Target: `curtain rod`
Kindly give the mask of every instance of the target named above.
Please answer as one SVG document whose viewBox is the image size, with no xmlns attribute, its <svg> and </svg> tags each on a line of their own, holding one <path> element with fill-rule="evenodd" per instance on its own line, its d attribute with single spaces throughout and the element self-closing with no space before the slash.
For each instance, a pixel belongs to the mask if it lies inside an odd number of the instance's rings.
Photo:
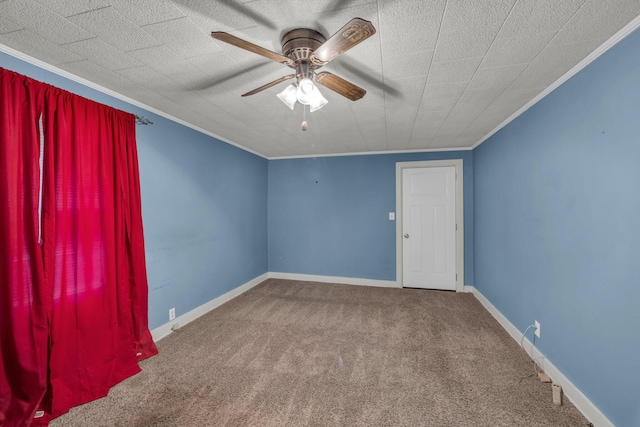
<svg viewBox="0 0 640 427">
<path fill-rule="evenodd" d="M 136 120 L 136 124 L 141 125 L 149 125 L 154 123 L 150 121 L 150 120 L 142 116 L 136 115 L 135 114 Z"/>
</svg>

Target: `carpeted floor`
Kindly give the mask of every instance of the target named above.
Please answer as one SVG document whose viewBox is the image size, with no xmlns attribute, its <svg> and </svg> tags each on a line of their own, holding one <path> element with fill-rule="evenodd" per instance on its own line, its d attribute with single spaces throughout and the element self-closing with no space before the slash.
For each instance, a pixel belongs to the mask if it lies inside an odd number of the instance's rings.
<svg viewBox="0 0 640 427">
<path fill-rule="evenodd" d="M 158 342 L 160 354 L 142 363 L 143 372 L 114 387 L 106 398 L 74 409 L 51 423 L 53 427 L 80 426 L 291 426 L 585 426 L 589 423 L 566 398 L 563 406 L 553 406 L 551 387 L 532 377 L 519 381 L 534 372 L 531 360 L 471 294 L 420 290 L 379 288 L 270 279 Z"/>
</svg>

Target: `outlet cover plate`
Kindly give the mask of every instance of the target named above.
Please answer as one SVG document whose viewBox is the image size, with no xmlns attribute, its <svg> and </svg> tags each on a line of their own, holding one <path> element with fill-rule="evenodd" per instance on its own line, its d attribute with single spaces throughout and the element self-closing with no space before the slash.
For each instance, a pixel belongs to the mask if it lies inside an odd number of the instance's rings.
<svg viewBox="0 0 640 427">
<path fill-rule="evenodd" d="M 171 308 L 169 311 L 169 321 L 174 320 L 175 318 L 175 308 Z"/>
<path fill-rule="evenodd" d="M 540 328 L 541 328 L 540 324 L 537 320 L 535 321 L 534 322 L 535 327 L 535 331 L 534 333 L 536 337 L 540 338 Z"/>
</svg>

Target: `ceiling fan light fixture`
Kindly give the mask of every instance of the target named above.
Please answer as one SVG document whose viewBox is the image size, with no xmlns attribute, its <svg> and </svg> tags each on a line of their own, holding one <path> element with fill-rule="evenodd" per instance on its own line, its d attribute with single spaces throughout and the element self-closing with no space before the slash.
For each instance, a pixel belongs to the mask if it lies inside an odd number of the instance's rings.
<svg viewBox="0 0 640 427">
<path fill-rule="evenodd" d="M 300 80 L 296 93 L 297 99 L 301 104 L 310 106 L 310 112 L 316 111 L 321 108 L 329 102 L 323 97 L 323 96 L 318 89 L 314 84 L 311 79 L 305 78 Z"/>
<path fill-rule="evenodd" d="M 311 79 L 307 78 L 303 78 L 299 83 L 299 90 L 300 92 L 303 96 L 312 94 L 315 88 L 315 87 Z"/>
<path fill-rule="evenodd" d="M 310 106 L 310 112 L 313 112 L 321 108 L 329 102 L 327 101 L 310 79 L 305 78 L 300 81 L 298 85 L 292 83 L 276 96 L 293 111 L 295 107 L 296 102 L 300 102 L 301 104 Z"/>
<path fill-rule="evenodd" d="M 317 90 L 315 86 L 311 80 L 307 78 L 303 78 L 298 84 L 297 93 L 297 99 L 300 103 L 305 105 L 309 105 L 314 98 Z"/>
<path fill-rule="evenodd" d="M 297 89 L 294 84 L 290 84 L 281 92 L 277 96 L 280 100 L 292 110 L 294 109 L 297 98 Z"/>
<path fill-rule="evenodd" d="M 310 108 L 310 112 L 313 112 L 321 108 L 328 103 L 327 99 L 325 99 L 318 89 L 314 87 L 315 91 L 314 92 L 314 96 L 312 100 L 309 104 Z"/>
</svg>

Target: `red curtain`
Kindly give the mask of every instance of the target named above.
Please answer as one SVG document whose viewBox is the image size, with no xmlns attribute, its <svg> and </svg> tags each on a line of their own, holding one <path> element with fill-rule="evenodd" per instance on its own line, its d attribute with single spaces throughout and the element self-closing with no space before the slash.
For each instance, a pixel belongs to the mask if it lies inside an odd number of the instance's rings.
<svg viewBox="0 0 640 427">
<path fill-rule="evenodd" d="M 141 214 L 134 116 L 41 83 L 37 98 L 41 105 L 44 134 L 43 180 L 41 226 L 42 244 L 38 245 L 37 237 L 15 229 L 17 224 L 13 218 L 5 221 L 15 234 L 7 240 L 10 252 L 32 247 L 39 257 L 22 257 L 22 270 L 29 271 L 29 281 L 14 274 L 6 281 L 9 292 L 27 287 L 41 296 L 42 303 L 37 307 L 33 304 L 21 310 L 44 324 L 25 325 L 22 329 L 40 332 L 29 349 L 13 336 L 2 333 L 2 354 L 19 353 L 21 360 L 27 352 L 34 361 L 25 372 L 37 371 L 37 387 L 24 399 L 9 385 L 10 397 L 6 412 L 0 405 L 0 414 L 5 414 L 7 425 L 46 425 L 49 420 L 68 411 L 72 407 L 106 395 L 110 387 L 139 371 L 138 361 L 157 353 L 147 326 L 147 287 Z M 38 118 L 33 121 L 36 148 L 18 158 L 12 151 L 0 161 L 21 165 L 30 163 L 35 184 L 25 185 L 26 179 L 16 183 L 16 199 L 34 199 L 36 210 L 29 204 L 30 229 L 38 230 Z M 4 361 L 3 374 L 7 384 L 32 383 L 23 373 L 13 374 L 13 361 Z M 1 140 L 2 151 L 7 146 L 16 151 L 27 151 L 16 146 L 31 146 L 35 143 L 11 137 Z M 12 118 L 17 110 L 24 109 L 25 102 L 7 102 L 10 106 L 0 114 Z M 3 297 L 0 307 L 10 323 L 15 322 L 13 313 L 5 310 L 10 306 Z M 14 424 L 10 411 L 14 400 L 22 405 Z M 36 409 L 45 413 L 32 421 Z M 27 208 L 15 215 L 26 217 Z M 12 263 L 7 270 L 11 272 L 17 268 Z M 19 80 L 14 73 L 10 73 L 13 81 Z M 38 83 L 21 76 L 25 82 Z"/>
<path fill-rule="evenodd" d="M 19 425 L 25 414 L 32 414 L 45 393 L 47 364 L 49 293 L 45 285 L 41 248 L 38 243 L 39 235 L 38 205 L 40 172 L 39 167 L 40 142 L 38 120 L 42 107 L 43 86 L 38 83 L 0 68 L 0 343 L 1 347 L 0 368 L 0 425 Z"/>
</svg>

